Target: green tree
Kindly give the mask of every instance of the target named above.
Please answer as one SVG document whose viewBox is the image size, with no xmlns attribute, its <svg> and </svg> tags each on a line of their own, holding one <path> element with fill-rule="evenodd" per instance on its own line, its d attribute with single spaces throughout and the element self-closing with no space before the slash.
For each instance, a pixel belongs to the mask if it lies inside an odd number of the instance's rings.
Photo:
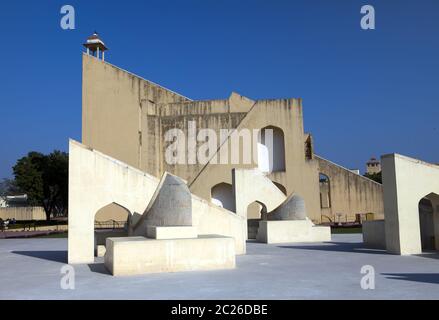
<svg viewBox="0 0 439 320">
<path fill-rule="evenodd" d="M 68 193 L 68 154 L 57 150 L 48 155 L 37 152 L 29 152 L 28 155 L 18 160 L 16 164 L 13 168 L 15 179 L 15 184 L 20 190 L 28 195 L 28 201 L 30 205 L 38 206 L 42 206 L 45 211 L 47 220 L 50 220 L 51 215 L 55 213 L 66 213 L 67 209 Z"/>
<path fill-rule="evenodd" d="M 381 170 L 380 172 L 371 174 L 367 173 L 364 174 L 364 177 L 366 177 L 379 183 L 382 184 L 382 175 Z"/>
</svg>

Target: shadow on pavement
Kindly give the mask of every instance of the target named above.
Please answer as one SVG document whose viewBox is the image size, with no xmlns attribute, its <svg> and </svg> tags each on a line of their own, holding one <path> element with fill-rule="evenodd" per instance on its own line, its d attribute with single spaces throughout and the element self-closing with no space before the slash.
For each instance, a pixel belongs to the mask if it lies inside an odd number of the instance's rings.
<svg viewBox="0 0 439 320">
<path fill-rule="evenodd" d="M 427 251 L 429 252 L 424 252 L 421 254 L 413 255 L 415 256 L 423 258 L 435 259 L 439 259 L 439 252 L 437 251 Z"/>
<path fill-rule="evenodd" d="M 407 281 L 418 282 L 434 284 L 439 284 L 439 273 L 382 273 L 382 275 L 386 276 L 387 279 L 398 280 L 403 280 Z"/>
<path fill-rule="evenodd" d="M 293 249 L 312 250 L 324 251 L 339 252 L 361 253 L 364 254 L 382 254 L 380 255 L 389 254 L 385 250 L 379 249 L 366 248 L 362 243 L 357 243 L 335 242 L 328 242 L 323 245 L 293 245 L 279 246 L 279 248 Z"/>
<path fill-rule="evenodd" d="M 105 267 L 104 263 L 95 263 L 93 264 L 88 264 L 89 269 L 93 272 L 107 275 L 111 275 L 110 273 Z"/>
<path fill-rule="evenodd" d="M 63 263 L 67 263 L 68 260 L 67 251 L 11 251 L 11 253 L 22 255 L 35 258 Z"/>
</svg>

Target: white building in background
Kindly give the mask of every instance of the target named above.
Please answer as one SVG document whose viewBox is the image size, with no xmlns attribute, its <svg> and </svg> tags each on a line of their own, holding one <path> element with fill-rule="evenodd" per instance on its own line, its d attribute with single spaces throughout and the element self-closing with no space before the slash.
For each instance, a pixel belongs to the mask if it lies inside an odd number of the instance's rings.
<svg viewBox="0 0 439 320">
<path fill-rule="evenodd" d="M 1 197 L 0 195 L 0 208 L 8 207 L 7 206 L 7 202 L 5 197 Z"/>
<path fill-rule="evenodd" d="M 11 207 L 22 207 L 27 206 L 28 196 L 27 194 L 21 194 L 23 195 L 4 196 L 0 197 L 0 208 Z"/>
</svg>

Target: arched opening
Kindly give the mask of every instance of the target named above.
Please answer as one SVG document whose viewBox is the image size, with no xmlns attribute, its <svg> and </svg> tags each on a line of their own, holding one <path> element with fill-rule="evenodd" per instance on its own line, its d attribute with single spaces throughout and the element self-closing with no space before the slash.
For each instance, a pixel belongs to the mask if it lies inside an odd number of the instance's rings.
<svg viewBox="0 0 439 320">
<path fill-rule="evenodd" d="M 330 180 L 328 176 L 324 174 L 320 173 L 319 175 L 319 179 L 320 199 L 320 204 L 322 209 L 331 207 L 331 199 Z"/>
<path fill-rule="evenodd" d="M 248 205 L 247 210 L 247 217 L 250 221 L 250 219 L 255 219 L 260 220 L 266 218 L 265 215 L 267 212 L 266 207 L 263 203 L 256 201 Z"/>
<path fill-rule="evenodd" d="M 235 212 L 235 204 L 232 185 L 227 183 L 222 183 L 215 185 L 211 190 L 211 202 L 218 206 L 222 207 L 230 211 Z"/>
<path fill-rule="evenodd" d="M 272 181 L 275 186 L 276 184 L 276 186 L 283 194 L 287 196 L 287 191 L 286 189 L 282 184 Z"/>
<path fill-rule="evenodd" d="M 107 228 L 106 223 L 112 222 L 112 226 L 118 226 L 119 228 L 123 228 L 128 219 L 130 212 L 125 208 L 116 203 L 112 203 L 105 206 L 97 211 L 95 215 L 95 224 L 97 228 Z"/>
<path fill-rule="evenodd" d="M 418 205 L 419 211 L 419 221 L 422 251 L 439 250 L 436 240 L 439 240 L 439 208 L 437 207 L 439 203 L 439 195 L 433 193 L 428 195 L 420 200 Z"/>
<path fill-rule="evenodd" d="M 285 150 L 284 133 L 279 127 L 269 126 L 261 129 L 258 135 L 257 153 L 258 157 L 258 169 L 264 173 L 277 172 L 281 172 L 285 171 Z"/>
<path fill-rule="evenodd" d="M 94 223 L 95 247 L 95 256 L 103 256 L 105 253 L 105 247 L 106 239 L 110 237 L 123 237 L 128 236 L 127 225 L 128 220 L 130 215 L 130 211 L 116 203 L 112 203 L 103 207 L 96 212 L 95 217 Z"/>
<path fill-rule="evenodd" d="M 260 221 L 266 219 L 267 211 L 266 206 L 262 203 L 258 201 L 256 201 L 248 205 L 247 210 L 247 221 L 248 239 L 256 239 L 257 231 L 258 233 L 259 223 Z"/>
</svg>

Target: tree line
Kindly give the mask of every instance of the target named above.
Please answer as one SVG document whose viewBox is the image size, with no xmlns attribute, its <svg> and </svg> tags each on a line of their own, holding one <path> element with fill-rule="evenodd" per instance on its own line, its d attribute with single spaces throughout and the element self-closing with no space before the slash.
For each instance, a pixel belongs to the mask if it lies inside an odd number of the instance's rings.
<svg viewBox="0 0 439 320">
<path fill-rule="evenodd" d="M 23 194 L 27 194 L 28 198 L 28 205 L 33 206 L 41 206 L 44 208 L 47 220 L 50 220 L 52 216 L 59 214 L 66 215 L 68 206 L 68 153 L 56 150 L 51 153 L 46 155 L 39 152 L 30 152 L 25 156 L 19 159 L 13 167 L 13 179 L 4 179 L 0 184 L 0 196 Z"/>
</svg>

